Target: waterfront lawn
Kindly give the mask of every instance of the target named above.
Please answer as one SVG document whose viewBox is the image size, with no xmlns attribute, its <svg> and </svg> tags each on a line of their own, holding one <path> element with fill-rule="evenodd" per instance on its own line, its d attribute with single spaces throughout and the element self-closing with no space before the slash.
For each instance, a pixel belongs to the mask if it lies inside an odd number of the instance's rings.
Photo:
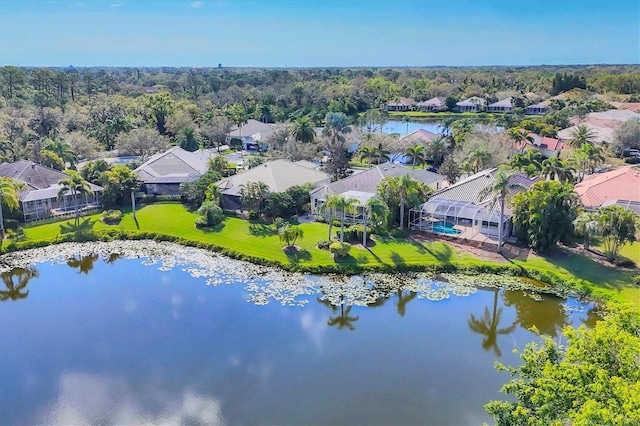
<svg viewBox="0 0 640 426">
<path fill-rule="evenodd" d="M 328 251 L 315 248 L 318 241 L 328 239 L 328 225 L 321 223 L 307 223 L 299 225 L 304 233 L 304 238 L 296 243 L 300 250 L 288 253 L 282 250 L 284 245 L 275 233 L 271 224 L 259 222 L 252 222 L 233 217 L 229 217 L 214 229 L 197 229 L 194 225 L 197 215 L 178 203 L 157 203 L 142 207 L 137 212 L 137 224 L 130 210 L 124 210 L 123 218 L 119 225 L 109 226 L 100 222 L 100 213 L 81 218 L 93 230 L 116 228 L 129 231 L 153 232 L 182 238 L 195 242 L 214 244 L 225 249 L 288 266 L 298 266 L 309 269 L 336 264 Z M 550 272 L 559 277 L 582 280 L 597 295 L 629 301 L 640 307 L 640 289 L 632 285 L 632 277 L 639 272 L 602 265 L 584 256 L 572 253 L 562 253 L 547 257 L 531 255 L 525 260 L 512 260 L 513 264 L 526 269 L 546 273 Z M 353 247 L 348 258 L 337 262 L 346 266 L 408 266 L 438 264 L 452 264 L 460 266 L 487 265 L 491 263 L 461 252 L 444 242 L 419 242 L 398 238 L 376 236 L 374 245 L 366 249 L 357 246 Z M 25 226 L 25 239 L 29 241 L 54 241 L 72 228 L 73 219 L 43 225 L 29 224 Z M 335 233 L 340 227 L 333 227 Z"/>
</svg>

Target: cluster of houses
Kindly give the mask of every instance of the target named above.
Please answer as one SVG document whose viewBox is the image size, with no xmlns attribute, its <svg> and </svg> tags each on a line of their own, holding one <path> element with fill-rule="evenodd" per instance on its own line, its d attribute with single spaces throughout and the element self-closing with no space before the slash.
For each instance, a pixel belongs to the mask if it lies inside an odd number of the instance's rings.
<svg viewBox="0 0 640 426">
<path fill-rule="evenodd" d="M 474 96 L 467 99 L 462 100 L 456 103 L 453 111 L 460 112 L 479 112 L 508 113 L 513 112 L 515 107 L 514 98 L 510 97 L 488 104 L 486 99 L 481 97 Z M 444 97 L 435 97 L 428 100 L 418 102 L 410 98 L 400 98 L 385 105 L 386 111 L 403 112 L 409 111 L 432 112 L 442 112 L 448 109 Z M 544 101 L 533 105 L 530 105 L 525 108 L 525 114 L 530 115 L 544 115 L 550 112 L 550 101 Z"/>
</svg>

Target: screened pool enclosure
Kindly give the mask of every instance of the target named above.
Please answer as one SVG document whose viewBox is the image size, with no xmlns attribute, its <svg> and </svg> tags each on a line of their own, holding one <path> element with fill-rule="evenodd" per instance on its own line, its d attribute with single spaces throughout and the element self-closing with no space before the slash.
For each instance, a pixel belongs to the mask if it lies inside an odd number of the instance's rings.
<svg viewBox="0 0 640 426">
<path fill-rule="evenodd" d="M 410 227 L 415 230 L 424 231 L 455 236 L 468 239 L 474 239 L 480 235 L 494 239 L 497 245 L 499 223 L 503 228 L 503 240 L 509 236 L 510 225 L 510 217 L 506 215 L 500 216 L 500 207 L 498 203 L 492 208 L 488 206 L 476 205 L 472 202 L 439 198 L 434 198 L 409 211 L 409 217 Z"/>
</svg>

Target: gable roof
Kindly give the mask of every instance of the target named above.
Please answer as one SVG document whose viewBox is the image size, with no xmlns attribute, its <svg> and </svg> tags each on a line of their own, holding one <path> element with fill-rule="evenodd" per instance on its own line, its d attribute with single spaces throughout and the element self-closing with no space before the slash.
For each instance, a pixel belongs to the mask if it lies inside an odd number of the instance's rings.
<svg viewBox="0 0 640 426">
<path fill-rule="evenodd" d="M 599 207 L 608 201 L 621 200 L 640 202 L 640 169 L 636 167 L 628 166 L 608 172 L 592 174 L 585 177 L 583 181 L 575 185 L 574 190 L 579 196 L 582 202 L 585 207 Z"/>
<path fill-rule="evenodd" d="M 483 191 L 488 187 L 494 183 L 495 179 L 494 177 L 499 168 L 491 168 L 477 173 L 466 178 L 454 184 L 434 193 L 433 197 L 471 202 L 477 205 L 481 205 L 490 201 L 489 198 L 479 199 Z M 527 189 L 536 182 L 540 180 L 540 177 L 533 178 L 529 178 L 520 173 L 515 173 L 511 179 L 509 184 L 521 186 Z M 522 189 L 513 188 L 509 191 L 512 195 L 522 191 Z"/>
<path fill-rule="evenodd" d="M 587 122 L 581 124 L 584 125 L 594 134 L 595 142 L 599 143 L 604 142 L 609 142 L 613 140 L 614 134 L 614 129 L 610 127 L 599 127 Z M 558 139 L 562 141 L 570 140 L 573 136 L 573 132 L 577 129 L 578 125 L 575 125 L 568 128 L 561 130 L 557 132 Z"/>
<path fill-rule="evenodd" d="M 416 106 L 428 106 L 432 105 L 437 106 L 444 106 L 445 104 L 445 98 L 441 97 L 434 97 L 434 98 L 416 103 Z"/>
<path fill-rule="evenodd" d="M 3 163 L 0 167 L 0 176 L 7 177 L 25 183 L 31 189 L 36 190 L 48 188 L 52 185 L 57 185 L 60 180 L 67 179 L 69 176 L 61 172 L 38 164 L 28 160 L 19 160 L 12 163 Z"/>
<path fill-rule="evenodd" d="M 489 107 L 511 107 L 513 106 L 512 99 L 513 101 L 512 97 L 508 97 L 497 102 L 490 104 Z"/>
<path fill-rule="evenodd" d="M 625 122 L 631 119 L 640 119 L 640 114 L 630 110 L 611 109 L 606 111 L 596 112 L 592 112 L 587 114 L 587 118 L 591 118 L 601 120 L 612 120 Z"/>
<path fill-rule="evenodd" d="M 427 185 L 435 184 L 444 180 L 444 176 L 424 170 L 412 170 L 400 164 L 386 162 L 375 167 L 350 176 L 317 189 L 311 194 L 322 195 L 336 195 L 345 193 L 348 191 L 355 191 L 375 194 L 379 185 L 385 178 L 401 176 L 407 174 L 412 178 Z"/>
<path fill-rule="evenodd" d="M 392 102 L 387 102 L 386 106 L 411 106 L 416 104 L 415 100 L 414 100 L 410 98 L 402 97 L 397 100 L 391 101 Z"/>
<path fill-rule="evenodd" d="M 194 152 L 190 152 L 176 146 L 162 153 L 156 154 L 136 169 L 135 172 L 143 182 L 153 182 L 161 180 L 160 178 L 169 176 L 173 177 L 182 176 L 184 180 L 176 180 L 180 182 L 187 180 L 187 176 L 199 176 L 207 172 L 209 159 L 219 155 L 213 150 L 199 150 Z"/>
<path fill-rule="evenodd" d="M 455 104 L 458 106 L 472 106 L 485 105 L 486 103 L 486 99 L 480 97 L 474 96 L 459 102 Z"/>
<path fill-rule="evenodd" d="M 260 134 L 261 138 L 273 133 L 277 125 L 262 122 L 254 119 L 249 119 L 246 123 L 239 128 L 236 126 L 231 127 L 229 134 L 230 137 L 236 138 L 241 136 L 246 137 L 255 135 Z"/>
<path fill-rule="evenodd" d="M 329 174 L 308 168 L 282 159 L 267 162 L 242 173 L 237 174 L 224 179 L 215 184 L 227 195 L 236 195 L 240 192 L 241 185 L 245 185 L 250 182 L 263 182 L 268 186 L 270 192 L 283 192 L 293 186 L 311 183 L 318 185 L 331 181 Z"/>
<path fill-rule="evenodd" d="M 440 135 L 430 132 L 424 129 L 418 129 L 405 135 L 399 138 L 398 142 L 417 141 L 421 141 L 425 143 L 429 142 L 433 139 L 440 136 Z"/>
</svg>

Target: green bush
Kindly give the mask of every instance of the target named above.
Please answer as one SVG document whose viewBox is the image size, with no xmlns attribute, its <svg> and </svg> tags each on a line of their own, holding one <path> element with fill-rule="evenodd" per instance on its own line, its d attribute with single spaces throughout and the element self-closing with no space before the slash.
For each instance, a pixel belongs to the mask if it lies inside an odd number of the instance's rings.
<svg viewBox="0 0 640 426">
<path fill-rule="evenodd" d="M 9 229 L 13 230 L 17 230 L 19 226 L 18 220 L 7 218 L 5 218 L 4 221 L 5 229 L 9 230 Z"/>
<path fill-rule="evenodd" d="M 635 277 L 634 275 L 633 281 L 634 285 L 638 286 L 639 288 L 640 286 L 640 275 L 636 275 Z"/>
<path fill-rule="evenodd" d="M 104 211 L 102 214 L 101 221 L 106 224 L 110 225 L 114 225 L 119 223 L 121 221 L 122 217 L 122 212 L 119 210 L 107 210 L 109 211 Z"/>
<path fill-rule="evenodd" d="M 260 212 L 254 210 L 251 210 L 247 211 L 247 218 L 250 220 L 255 220 L 260 218 Z"/>
<path fill-rule="evenodd" d="M 222 208 L 212 201 L 205 201 L 197 211 L 201 216 L 201 217 L 196 220 L 196 227 L 211 227 L 220 224 L 224 220 L 225 216 Z"/>
<path fill-rule="evenodd" d="M 348 256 L 351 249 L 351 244 L 346 242 L 342 243 L 338 242 L 333 242 L 335 243 L 330 244 L 329 249 L 332 254 L 336 257 L 341 258 L 346 257 Z"/>
<path fill-rule="evenodd" d="M 208 221 L 206 217 L 205 216 L 201 216 L 197 218 L 195 222 L 195 226 L 198 228 L 201 228 L 208 227 Z"/>
<path fill-rule="evenodd" d="M 329 250 L 329 248 L 332 243 L 330 240 L 322 240 L 317 243 L 317 248 L 323 250 Z"/>
</svg>

